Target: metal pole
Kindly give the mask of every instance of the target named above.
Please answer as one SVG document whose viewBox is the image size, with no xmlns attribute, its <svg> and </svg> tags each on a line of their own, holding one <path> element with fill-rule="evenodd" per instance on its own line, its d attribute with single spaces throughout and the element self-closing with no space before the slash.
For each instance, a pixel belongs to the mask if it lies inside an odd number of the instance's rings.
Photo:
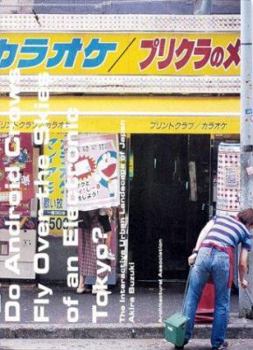
<svg viewBox="0 0 253 350">
<path fill-rule="evenodd" d="M 253 79 L 252 48 L 252 20 L 253 0 L 241 0 L 241 133 L 240 137 L 241 149 L 241 183 L 240 204 L 240 208 L 245 209 L 251 207 L 253 208 L 253 96 L 252 83 Z M 250 309 L 249 305 L 246 301 L 245 292 L 240 289 L 239 296 L 239 307 L 241 316 L 245 316 Z M 247 278 L 251 290 L 253 286 L 253 261 L 252 254 L 250 254 L 249 263 L 249 270 Z"/>
</svg>

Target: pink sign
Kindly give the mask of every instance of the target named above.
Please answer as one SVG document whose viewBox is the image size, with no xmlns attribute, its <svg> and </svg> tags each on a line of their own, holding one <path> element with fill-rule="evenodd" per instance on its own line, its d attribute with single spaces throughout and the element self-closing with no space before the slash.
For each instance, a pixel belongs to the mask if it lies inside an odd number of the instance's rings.
<svg viewBox="0 0 253 350">
<path fill-rule="evenodd" d="M 33 183 L 33 151 L 32 134 L 20 134 L 20 151 L 17 157 L 10 157 L 6 156 L 5 151 L 5 138 L 8 136 L 4 134 L 0 136 L 0 211 L 1 215 L 9 213 L 9 192 L 10 190 L 6 187 L 10 182 L 8 178 L 8 172 L 4 171 L 8 167 L 19 167 L 21 176 L 20 184 L 18 190 L 20 190 L 22 194 L 22 199 L 21 204 L 14 210 L 24 215 L 30 215 L 31 207 L 31 200 L 35 195 Z M 14 141 L 12 146 L 11 142 L 8 147 L 15 147 Z"/>
</svg>

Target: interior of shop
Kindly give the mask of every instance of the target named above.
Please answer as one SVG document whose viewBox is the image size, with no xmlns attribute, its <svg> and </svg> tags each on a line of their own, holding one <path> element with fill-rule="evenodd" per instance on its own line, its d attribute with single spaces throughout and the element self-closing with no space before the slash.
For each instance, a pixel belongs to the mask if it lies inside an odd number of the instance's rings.
<svg viewBox="0 0 253 350">
<path fill-rule="evenodd" d="M 185 278 L 188 270 L 187 257 L 191 252 L 201 229 L 211 216 L 215 214 L 217 162 L 218 145 L 223 141 L 230 142 L 239 142 L 235 136 L 221 136 L 215 137 L 208 135 L 150 135 L 140 134 L 131 136 L 131 146 L 133 169 L 130 182 L 129 235 L 130 258 L 136 263 L 136 277 L 138 281 L 156 281 L 158 277 L 158 258 L 159 240 L 163 241 L 163 278 L 168 281 L 177 281 Z"/>
</svg>

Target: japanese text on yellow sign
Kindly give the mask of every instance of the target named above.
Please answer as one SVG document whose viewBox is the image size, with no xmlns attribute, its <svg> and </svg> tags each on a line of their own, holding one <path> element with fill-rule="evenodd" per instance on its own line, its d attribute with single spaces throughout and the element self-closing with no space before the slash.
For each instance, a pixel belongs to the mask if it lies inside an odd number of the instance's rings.
<svg viewBox="0 0 253 350">
<path fill-rule="evenodd" d="M 240 122 L 239 118 L 231 117 L 212 117 L 200 116 L 196 117 L 180 116 L 170 117 L 132 116 L 131 117 L 122 115 L 118 117 L 81 117 L 79 123 L 79 133 L 119 133 L 121 121 L 124 120 L 127 133 L 138 134 L 138 133 L 167 134 L 239 134 Z M 66 124 L 66 117 L 55 116 L 49 118 L 49 122 L 45 123 L 52 133 L 62 133 Z M 36 124 L 32 121 L 33 117 L 23 117 L 21 122 L 15 122 L 16 130 L 23 132 L 33 132 Z M 0 128 L 1 132 L 7 132 L 9 128 L 9 123 L 8 118 L 2 117 L 0 124 Z"/>
<path fill-rule="evenodd" d="M 0 75 L 7 75 L 11 69 L 19 68 L 23 75 L 35 75 L 42 71 L 46 71 L 53 75 L 155 75 L 211 75 L 220 76 L 239 75 L 240 57 L 239 53 L 240 45 L 239 33 L 161 33 L 102 33 L 82 34 L 78 33 L 62 34 L 34 33 L 2 33 L 0 41 Z"/>
</svg>

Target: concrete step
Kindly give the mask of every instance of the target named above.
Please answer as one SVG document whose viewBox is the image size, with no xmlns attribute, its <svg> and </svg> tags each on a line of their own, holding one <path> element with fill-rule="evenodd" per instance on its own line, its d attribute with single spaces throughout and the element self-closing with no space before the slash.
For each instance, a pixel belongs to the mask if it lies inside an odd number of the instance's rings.
<svg viewBox="0 0 253 350">
<path fill-rule="evenodd" d="M 163 324 L 157 323 L 144 324 L 140 323 L 134 324 L 121 324 L 117 323 L 99 324 L 82 323 L 74 324 L 13 324 L 7 323 L 0 326 L 0 338 L 33 338 L 48 338 L 52 339 L 57 338 L 70 338 L 91 339 L 95 338 L 100 339 L 128 339 L 133 338 L 140 339 L 157 338 L 163 338 L 164 329 Z M 253 338 L 253 321 L 232 315 L 228 328 L 227 337 L 232 339 L 247 338 Z M 195 325 L 194 338 L 207 339 L 210 337 L 211 328 L 211 324 Z"/>
</svg>

